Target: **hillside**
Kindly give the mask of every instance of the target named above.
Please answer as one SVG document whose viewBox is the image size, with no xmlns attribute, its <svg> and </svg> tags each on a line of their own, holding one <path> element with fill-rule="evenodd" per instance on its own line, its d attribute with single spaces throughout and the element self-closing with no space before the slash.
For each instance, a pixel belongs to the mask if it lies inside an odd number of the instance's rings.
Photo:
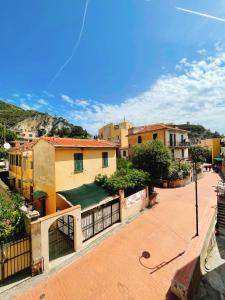
<svg viewBox="0 0 225 300">
<path fill-rule="evenodd" d="M 210 129 L 206 129 L 205 127 L 201 125 L 197 125 L 191 124 L 189 122 L 185 124 L 181 124 L 177 125 L 177 127 L 190 131 L 190 132 L 189 136 L 192 142 L 192 143 L 196 143 L 201 140 L 204 139 L 215 138 L 220 137 L 224 137 L 223 135 L 216 131 L 211 131 Z"/>
<path fill-rule="evenodd" d="M 3 101 L 0 101 L 0 124 L 5 124 L 7 128 L 9 128 L 15 131 L 21 130 L 25 130 L 36 131 L 37 135 L 41 136 L 45 134 L 50 136 L 71 137 L 81 137 L 85 138 L 88 137 L 88 132 L 81 127 L 73 125 L 64 119 L 60 117 L 53 117 L 47 113 L 43 113 L 31 110 L 25 110 L 21 108 L 7 103 Z"/>
</svg>

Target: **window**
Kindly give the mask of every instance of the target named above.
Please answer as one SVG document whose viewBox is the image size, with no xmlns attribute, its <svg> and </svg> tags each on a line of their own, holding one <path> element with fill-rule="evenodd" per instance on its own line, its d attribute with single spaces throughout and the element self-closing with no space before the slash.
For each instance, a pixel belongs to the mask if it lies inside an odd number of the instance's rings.
<svg viewBox="0 0 225 300">
<path fill-rule="evenodd" d="M 182 149 L 182 158 L 184 158 L 184 149 Z"/>
<path fill-rule="evenodd" d="M 16 155 L 16 166 L 18 166 L 18 155 Z"/>
<path fill-rule="evenodd" d="M 126 150 L 123 150 L 123 157 L 126 157 Z"/>
<path fill-rule="evenodd" d="M 153 140 L 157 139 L 158 138 L 158 134 L 156 133 L 154 133 L 153 136 Z"/>
<path fill-rule="evenodd" d="M 102 152 L 102 166 L 103 168 L 108 167 L 108 152 Z"/>
<path fill-rule="evenodd" d="M 176 146 L 176 134 L 174 134 L 174 146 Z"/>
<path fill-rule="evenodd" d="M 82 172 L 83 170 L 83 154 L 81 153 L 78 153 L 74 154 L 74 171 L 77 172 Z"/>
<path fill-rule="evenodd" d="M 21 186 L 21 181 L 22 180 L 18 179 L 18 187 L 20 190 Z"/>
<path fill-rule="evenodd" d="M 18 156 L 18 166 L 21 166 L 21 156 Z"/>
<path fill-rule="evenodd" d="M 30 164 L 30 169 L 33 169 L 33 161 L 31 161 Z"/>
<path fill-rule="evenodd" d="M 184 141 L 184 137 L 182 133 L 181 138 L 181 142 L 183 145 Z"/>
<path fill-rule="evenodd" d="M 170 146 L 176 146 L 176 134 L 174 134 L 170 133 Z"/>
<path fill-rule="evenodd" d="M 173 134 L 170 133 L 170 146 L 173 146 Z"/>
<path fill-rule="evenodd" d="M 138 136 L 138 142 L 139 144 L 142 143 L 142 137 L 140 136 Z"/>
</svg>

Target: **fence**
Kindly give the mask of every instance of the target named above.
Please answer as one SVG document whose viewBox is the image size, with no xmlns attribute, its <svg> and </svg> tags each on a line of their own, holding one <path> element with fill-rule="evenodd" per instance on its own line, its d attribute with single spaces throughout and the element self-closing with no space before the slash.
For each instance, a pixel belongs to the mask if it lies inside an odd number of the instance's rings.
<svg viewBox="0 0 225 300">
<path fill-rule="evenodd" d="M 28 270 L 31 268 L 31 243 L 30 236 L 29 236 L 4 244 L 0 244 L 0 283 L 1 283 L 8 278 L 14 275 L 23 271 Z"/>
</svg>

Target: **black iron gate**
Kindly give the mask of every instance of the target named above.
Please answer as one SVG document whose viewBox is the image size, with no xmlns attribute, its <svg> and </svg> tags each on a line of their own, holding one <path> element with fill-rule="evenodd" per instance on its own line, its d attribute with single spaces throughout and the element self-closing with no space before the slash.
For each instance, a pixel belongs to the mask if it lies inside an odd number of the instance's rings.
<svg viewBox="0 0 225 300">
<path fill-rule="evenodd" d="M 83 213 L 82 214 L 81 226 L 82 226 L 83 241 L 85 241 L 89 239 L 107 228 L 120 221 L 120 215 L 119 202 L 118 200 L 114 200 L 109 203 L 106 204 L 88 211 Z"/>
<path fill-rule="evenodd" d="M 25 272 L 31 274 L 31 241 L 30 236 L 29 236 L 4 244 L 0 244 L 0 283 L 4 283 L 5 280 L 12 277 L 12 276 L 22 272 Z"/>
<path fill-rule="evenodd" d="M 74 251 L 74 221 L 73 216 L 69 216 L 68 215 L 60 217 L 57 221 L 53 223 L 49 229 L 49 259 L 50 261 L 57 258 L 72 252 Z"/>
</svg>

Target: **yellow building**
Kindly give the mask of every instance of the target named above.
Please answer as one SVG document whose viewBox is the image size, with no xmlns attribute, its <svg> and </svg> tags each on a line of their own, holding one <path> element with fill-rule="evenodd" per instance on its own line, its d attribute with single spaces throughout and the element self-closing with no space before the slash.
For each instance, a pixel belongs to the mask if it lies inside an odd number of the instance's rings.
<svg viewBox="0 0 225 300">
<path fill-rule="evenodd" d="M 164 144 L 170 148 L 173 155 L 175 159 L 189 159 L 189 151 L 190 143 L 188 137 L 188 131 L 184 130 L 178 128 L 173 125 L 161 124 L 153 124 L 151 125 L 141 126 L 132 128 L 128 130 L 129 155 L 131 158 L 132 154 L 132 150 L 133 146 L 138 144 L 143 143 L 157 139 L 161 140 Z"/>
<path fill-rule="evenodd" d="M 116 170 L 116 146 L 108 141 L 98 140 L 54 138 L 46 137 L 40 139 L 33 147 L 33 156 L 34 166 L 33 170 L 34 192 L 41 191 L 46 193 L 46 214 L 50 214 L 56 212 L 57 210 L 67 208 L 66 202 L 61 199 L 56 192 L 64 191 L 78 187 L 84 184 L 88 184 L 94 182 L 96 175 L 101 174 L 112 175 Z"/>
<path fill-rule="evenodd" d="M 98 134 L 99 134 L 99 138 L 118 144 L 119 147 L 124 147 L 128 146 L 128 136 L 127 138 L 128 133 L 128 129 L 132 128 L 133 126 L 134 125 L 130 123 L 125 121 L 117 124 L 111 123 L 110 123 L 100 128 Z"/>
<path fill-rule="evenodd" d="M 200 144 L 198 144 L 202 147 L 207 148 L 211 151 L 212 155 L 212 162 L 213 162 L 215 158 L 220 156 L 221 152 L 221 138 L 210 138 L 212 139 L 207 139 L 201 140 Z"/>
<path fill-rule="evenodd" d="M 31 142 L 33 143 L 28 143 L 12 148 L 8 151 L 9 155 L 9 180 L 11 187 L 16 189 L 19 192 L 27 199 L 31 200 L 32 199 L 33 189 L 33 167 L 32 150 L 32 146 L 33 146 L 35 142 Z"/>
</svg>

